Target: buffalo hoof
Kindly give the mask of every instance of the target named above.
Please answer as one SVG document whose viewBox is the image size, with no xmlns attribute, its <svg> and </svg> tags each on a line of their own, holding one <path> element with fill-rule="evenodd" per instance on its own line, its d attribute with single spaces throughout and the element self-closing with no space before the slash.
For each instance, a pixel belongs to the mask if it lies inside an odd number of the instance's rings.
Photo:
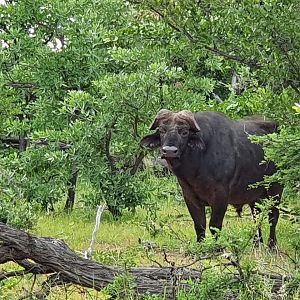
<svg viewBox="0 0 300 300">
<path fill-rule="evenodd" d="M 203 241 L 205 239 L 205 235 L 201 235 L 199 236 L 198 236 L 196 241 L 199 243 Z"/>
</svg>

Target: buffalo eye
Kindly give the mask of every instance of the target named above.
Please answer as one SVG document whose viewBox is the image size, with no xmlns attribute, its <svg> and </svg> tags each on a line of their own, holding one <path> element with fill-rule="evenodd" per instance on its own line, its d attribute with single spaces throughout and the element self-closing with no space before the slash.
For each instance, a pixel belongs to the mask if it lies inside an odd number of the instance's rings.
<svg viewBox="0 0 300 300">
<path fill-rule="evenodd" d="M 159 128 L 159 133 L 163 135 L 164 134 L 166 133 L 166 129 L 164 128 Z"/>
<path fill-rule="evenodd" d="M 184 137 L 188 136 L 189 134 L 189 130 L 188 129 L 184 129 L 180 131 L 180 135 Z"/>
</svg>

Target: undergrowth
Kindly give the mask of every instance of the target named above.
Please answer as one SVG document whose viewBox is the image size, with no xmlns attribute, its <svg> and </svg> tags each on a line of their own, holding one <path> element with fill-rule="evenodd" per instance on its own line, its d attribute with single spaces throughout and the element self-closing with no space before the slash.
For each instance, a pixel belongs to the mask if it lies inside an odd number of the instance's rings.
<svg viewBox="0 0 300 300">
<path fill-rule="evenodd" d="M 299 248 L 299 225 L 290 221 L 288 216 L 282 213 L 277 229 L 279 249 L 276 253 L 270 253 L 264 245 L 259 249 L 254 247 L 252 241 L 256 228 L 250 216 L 250 210 L 245 209 L 242 218 L 237 217 L 235 212 L 229 209 L 226 215 L 222 233 L 217 241 L 208 233 L 205 241 L 200 244 L 194 242 L 195 236 L 192 221 L 184 203 L 170 199 L 159 204 L 155 214 L 139 207 L 135 213 L 127 212 L 118 221 L 114 220 L 109 212 L 105 211 L 102 217 L 100 229 L 97 236 L 93 257 L 96 261 L 108 265 L 119 266 L 125 269 L 138 266 L 180 266 L 185 265 L 202 271 L 201 281 L 193 284 L 192 290 L 188 293 L 179 292 L 178 299 L 182 300 L 189 299 L 274 299 L 274 281 L 276 286 L 275 275 L 293 276 L 293 280 L 283 284 L 277 294 L 281 295 L 279 299 L 298 299 L 299 293 Z M 96 211 L 79 208 L 69 215 L 63 213 L 41 214 L 37 224 L 32 230 L 34 234 L 62 239 L 80 255 L 88 248 L 93 227 Z M 118 299 L 135 299 L 131 290 L 132 285 L 130 279 L 124 275 L 101 292 L 97 292 L 92 290 L 71 286 L 53 288 L 48 299 L 110 299 L 112 295 Z M 32 276 L 26 275 L 25 277 L 13 278 L 2 282 L 0 299 L 18 299 L 17 295 L 24 294 L 24 291 L 34 290 L 43 282 L 43 277 L 37 278 L 34 285 Z M 263 220 L 263 239 L 267 241 L 269 226 L 267 222 Z M 2 268 L 6 271 L 15 269 L 14 264 L 7 264 Z M 144 299 L 158 299 L 163 300 L 164 296 L 148 296 Z M 268 274 L 275 276 L 271 278 Z"/>
</svg>

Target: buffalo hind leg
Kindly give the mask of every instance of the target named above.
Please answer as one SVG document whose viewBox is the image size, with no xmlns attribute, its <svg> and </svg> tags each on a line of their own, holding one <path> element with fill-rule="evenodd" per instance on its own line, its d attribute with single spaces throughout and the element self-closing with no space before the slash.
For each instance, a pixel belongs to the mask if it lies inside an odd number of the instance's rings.
<svg viewBox="0 0 300 300">
<path fill-rule="evenodd" d="M 257 225 L 257 230 L 254 237 L 254 244 L 256 247 L 260 247 L 262 245 L 263 241 L 261 229 L 261 225 L 259 222 Z M 255 206 L 256 203 L 254 202 L 249 204 L 253 218 L 253 219 L 256 224 L 257 217 L 258 215 L 261 211 L 261 209 Z"/>
<path fill-rule="evenodd" d="M 274 204 L 271 209 L 271 211 L 269 214 L 270 234 L 268 244 L 269 250 L 273 250 L 277 249 L 276 228 L 277 222 L 278 224 L 279 214 L 279 210 L 277 206 L 279 204 L 282 194 L 283 190 L 283 186 L 278 183 L 273 183 L 267 192 L 268 192 L 268 197 L 273 200 Z"/>
<path fill-rule="evenodd" d="M 227 203 L 222 203 L 220 200 L 219 204 L 217 201 L 217 205 L 213 206 L 212 207 L 212 211 L 210 220 L 209 225 L 210 230 L 213 236 L 214 235 L 217 239 L 217 234 L 222 228 L 223 221 L 227 208 Z"/>
<path fill-rule="evenodd" d="M 273 207 L 272 207 L 271 211 L 269 214 L 270 232 L 269 240 L 268 242 L 268 246 L 270 250 L 275 250 L 277 247 L 276 230 L 276 226 L 278 222 L 279 216 L 279 209 L 275 206 Z"/>
</svg>

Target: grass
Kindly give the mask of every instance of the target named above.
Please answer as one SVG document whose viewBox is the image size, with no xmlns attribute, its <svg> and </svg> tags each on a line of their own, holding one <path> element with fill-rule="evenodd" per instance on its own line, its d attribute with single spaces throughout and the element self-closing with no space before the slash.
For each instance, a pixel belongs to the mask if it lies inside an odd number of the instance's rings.
<svg viewBox="0 0 300 300">
<path fill-rule="evenodd" d="M 158 263 L 168 265 L 165 259 L 165 252 L 169 261 L 173 261 L 177 265 L 187 264 L 194 260 L 197 253 L 206 251 L 204 246 L 199 248 L 195 242 L 195 235 L 191 218 L 185 205 L 175 200 L 168 200 L 160 205 L 156 219 L 151 219 L 145 209 L 139 208 L 134 215 L 128 211 L 117 222 L 113 219 L 108 211 L 104 211 L 94 247 L 93 258 L 101 263 L 125 267 L 154 265 Z M 33 233 L 39 236 L 48 236 L 64 240 L 71 248 L 81 254 L 88 248 L 95 220 L 96 210 L 77 209 L 70 215 L 64 213 L 44 214 L 39 217 L 37 225 L 32 229 Z M 241 260 L 242 264 L 251 266 L 264 272 L 273 272 L 283 274 L 293 273 L 295 267 L 288 256 L 295 257 L 294 242 L 298 240 L 299 226 L 281 217 L 277 229 L 278 241 L 280 252 L 276 254 L 269 254 L 264 247 L 261 252 L 253 247 L 251 241 L 246 248 Z M 226 215 L 222 232 L 220 239 L 222 243 L 228 243 L 229 247 L 226 251 L 230 251 L 239 245 L 244 245 L 248 237 L 249 229 L 254 230 L 254 226 L 249 209 L 245 209 L 243 218 L 238 218 L 233 210 L 229 209 Z M 14 278 L 6 281 L 0 292 L 0 299 L 18 299 L 19 295 L 30 289 L 33 281 L 32 277 L 28 275 L 23 278 Z M 48 299 L 106 299 L 107 295 L 83 288 L 69 287 L 67 292 L 62 288 L 55 288 Z M 268 224 L 264 221 L 263 230 L 264 239 L 266 242 L 268 235 Z M 156 245 L 153 249 L 144 249 L 145 241 L 152 242 Z M 14 264 L 5 264 L 4 269 L 8 270 L 15 269 Z M 210 243 L 215 243 L 212 239 L 208 238 L 208 252 L 211 247 Z M 194 265 L 194 267 L 204 267 L 202 262 Z M 207 264 L 215 264 L 214 260 L 203 263 Z M 40 284 L 44 278 L 39 278 L 36 285 Z"/>
</svg>

